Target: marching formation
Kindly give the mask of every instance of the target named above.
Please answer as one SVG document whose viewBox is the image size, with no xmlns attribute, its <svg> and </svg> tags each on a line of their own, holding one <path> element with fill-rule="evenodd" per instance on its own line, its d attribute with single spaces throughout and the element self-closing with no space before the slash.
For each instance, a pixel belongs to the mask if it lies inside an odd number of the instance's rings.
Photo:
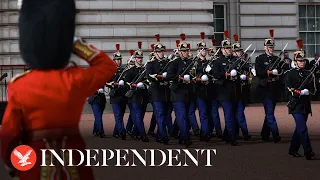
<svg viewBox="0 0 320 180">
<path fill-rule="evenodd" d="M 143 65 L 143 53 L 141 49 L 142 42 L 138 42 L 138 50 L 130 50 L 131 56 L 125 68 L 121 64 L 120 44 L 116 44 L 117 50 L 112 57 L 118 66 L 118 71 L 111 82 L 106 84 L 111 90 L 109 95 L 114 114 L 115 124 L 113 136 L 124 139 L 129 135 L 134 139 L 149 142 L 144 124 L 144 117 L 148 103 L 152 103 L 153 113 L 148 133 L 156 138 L 159 143 L 168 144 L 170 136 L 178 139 L 179 143 L 188 147 L 192 144 L 190 136 L 190 130 L 203 141 L 207 142 L 214 136 L 225 141 L 233 146 L 237 146 L 241 129 L 244 140 L 249 140 L 251 136 L 248 129 L 244 111 L 251 95 L 256 95 L 263 104 L 265 111 L 265 119 L 262 127 L 261 140 L 279 142 L 281 138 L 274 113 L 277 101 L 281 92 L 285 88 L 289 96 L 288 108 L 296 122 L 296 130 L 293 137 L 289 154 L 300 158 L 298 151 L 301 139 L 306 158 L 310 159 L 314 156 L 308 136 L 306 124 L 308 116 L 311 112 L 310 96 L 316 92 L 314 72 L 319 69 L 318 62 L 313 65 L 308 64 L 304 56 L 302 40 L 297 40 L 299 50 L 294 53 L 294 62 L 290 64 L 282 58 L 286 45 L 278 56 L 274 55 L 275 41 L 273 37 L 274 32 L 271 28 L 269 38 L 265 38 L 264 45 L 265 53 L 255 56 L 255 67 L 251 61 L 255 48 L 251 53 L 247 53 L 251 45 L 244 49 L 239 42 L 239 35 L 233 35 L 234 43 L 232 43 L 228 31 L 224 32 L 225 38 L 221 43 L 221 48 L 217 49 L 215 38 L 210 48 L 204 41 L 205 33 L 200 33 L 201 40 L 197 43 L 197 54 L 193 55 L 190 51 L 190 45 L 186 40 L 185 34 L 180 34 L 180 39 L 176 41 L 176 48 L 169 56 L 165 55 L 166 49 L 161 42 L 159 33 L 155 35 L 156 43 L 151 45 L 152 51 L 149 55 L 149 60 Z M 104 137 L 102 118 L 102 114 L 97 121 L 102 130 L 92 132 L 97 136 Z M 225 125 L 222 130 L 220 115 L 218 109 L 220 105 L 223 109 Z M 125 126 L 123 119 L 127 105 L 130 110 L 128 122 Z M 196 109 L 198 109 L 200 120 L 200 125 L 196 122 Z M 175 115 L 172 120 L 172 111 Z M 157 126 L 157 134 L 154 133 Z"/>
</svg>

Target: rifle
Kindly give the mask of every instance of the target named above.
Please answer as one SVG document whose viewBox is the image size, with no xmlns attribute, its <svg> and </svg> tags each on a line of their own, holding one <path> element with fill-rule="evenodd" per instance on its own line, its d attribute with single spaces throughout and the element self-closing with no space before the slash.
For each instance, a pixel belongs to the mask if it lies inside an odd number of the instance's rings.
<svg viewBox="0 0 320 180">
<path fill-rule="evenodd" d="M 146 66 L 148 63 L 149 62 L 145 63 L 143 67 L 144 67 L 144 70 L 142 71 L 143 72 L 137 75 L 136 76 L 133 80 L 133 84 L 135 84 L 139 82 L 145 77 L 146 71 Z M 133 98 L 131 97 L 135 94 L 136 90 L 136 87 L 135 89 L 131 88 L 130 91 L 129 89 L 125 95 L 126 97 L 131 98 Z"/>
<path fill-rule="evenodd" d="M 250 44 L 245 50 L 241 56 L 237 58 L 237 60 L 232 63 L 228 68 L 226 72 L 229 72 L 237 67 L 242 60 L 242 58 L 245 54 L 247 50 L 251 47 L 252 44 Z"/>
<path fill-rule="evenodd" d="M 215 60 L 217 59 L 216 56 L 220 50 L 220 47 L 213 56 L 213 57 L 209 62 L 207 65 L 208 66 L 210 66 L 214 61 Z"/>
<path fill-rule="evenodd" d="M 190 71 L 196 63 L 196 60 L 199 56 L 203 49 L 193 58 L 193 59 L 191 63 L 186 67 L 182 69 L 182 72 L 178 74 L 178 78 L 181 76 L 185 75 L 185 73 Z M 178 83 L 171 83 L 169 87 L 171 90 L 176 90 L 178 87 Z"/>
<path fill-rule="evenodd" d="M 240 66 L 239 71 L 242 71 L 242 69 L 244 66 L 245 65 L 249 62 L 251 62 L 251 58 L 254 53 L 256 50 L 255 48 L 250 55 L 244 63 Z"/>
<path fill-rule="evenodd" d="M 292 97 L 287 104 L 287 106 L 289 109 L 293 109 L 297 105 L 298 99 L 301 97 L 294 96 L 294 90 L 296 89 L 300 90 L 302 89 L 314 79 L 314 73 L 317 68 L 318 64 L 317 63 L 319 62 L 319 58 L 317 61 L 310 70 L 310 73 L 305 77 L 306 78 L 300 81 L 302 83 L 299 83 L 295 86 L 298 88 L 289 88 L 288 86 L 288 90 L 292 93 Z"/>
<path fill-rule="evenodd" d="M 273 62 L 269 64 L 265 70 L 266 71 L 271 71 L 276 68 L 277 68 L 277 67 L 281 61 L 281 57 L 284 52 L 284 51 L 288 45 L 288 43 L 286 43 L 286 44 L 283 49 L 282 49 L 280 53 L 277 57 Z M 262 86 L 266 86 L 268 81 L 270 80 L 270 77 L 260 80 L 260 85 Z"/>
</svg>

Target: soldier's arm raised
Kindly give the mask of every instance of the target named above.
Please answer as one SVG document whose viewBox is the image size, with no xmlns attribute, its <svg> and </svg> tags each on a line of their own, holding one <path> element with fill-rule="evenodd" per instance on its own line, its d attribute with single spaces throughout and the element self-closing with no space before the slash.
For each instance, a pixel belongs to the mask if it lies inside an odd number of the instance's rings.
<svg viewBox="0 0 320 180">
<path fill-rule="evenodd" d="M 103 52 L 88 44 L 84 42 L 79 38 L 74 44 L 73 50 L 76 55 L 87 61 L 90 65 L 90 67 L 86 69 L 80 68 L 72 68 L 68 70 L 69 76 L 71 79 L 71 83 L 77 87 L 83 92 L 85 96 L 89 96 L 93 94 L 96 90 L 102 86 L 112 78 L 116 72 L 117 68 L 116 63 L 112 61 L 110 57 Z"/>
</svg>

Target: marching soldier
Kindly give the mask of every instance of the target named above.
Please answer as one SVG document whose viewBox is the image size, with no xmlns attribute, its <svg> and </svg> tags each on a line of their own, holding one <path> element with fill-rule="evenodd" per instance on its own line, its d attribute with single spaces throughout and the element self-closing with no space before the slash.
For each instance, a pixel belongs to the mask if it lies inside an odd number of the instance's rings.
<svg viewBox="0 0 320 180">
<path fill-rule="evenodd" d="M 216 136 L 219 138 L 223 138 L 223 136 L 221 128 L 221 123 L 219 111 L 219 104 L 217 100 L 217 96 L 215 80 L 214 78 L 211 78 L 211 81 L 209 82 L 210 92 L 212 93 L 209 93 L 211 101 L 211 107 L 209 117 L 209 130 L 211 134 L 212 137 L 213 135 L 213 131 L 215 128 Z M 212 74 L 211 70 L 212 70 L 213 65 L 219 57 L 219 54 L 217 53 L 216 44 L 216 39 L 212 39 L 212 48 L 209 48 L 208 53 L 210 57 L 210 61 L 207 66 L 205 70 L 207 73 Z"/>
<path fill-rule="evenodd" d="M 195 112 L 196 112 L 197 106 L 196 98 L 194 98 L 193 101 L 191 101 L 189 109 L 189 113 L 188 119 L 189 117 L 188 126 L 190 131 L 191 127 L 193 131 L 195 136 L 198 136 L 200 131 L 200 129 L 197 120 Z M 191 48 L 189 43 L 188 42 L 187 46 L 189 50 L 188 53 L 189 53 L 188 58 L 193 61 L 193 60 L 197 60 L 193 58 L 193 55 L 190 51 Z M 193 80 L 195 77 L 195 73 L 194 71 L 196 67 L 195 65 L 191 71 L 190 75 Z M 194 91 L 195 93 L 195 84 L 192 84 L 194 89 L 193 93 Z M 194 93 L 193 95 L 195 95 Z"/>
<path fill-rule="evenodd" d="M 245 115 L 245 107 L 248 101 L 249 95 L 249 84 L 248 79 L 249 81 L 250 67 L 247 61 L 246 63 L 247 57 L 248 59 L 247 54 L 243 54 L 243 50 L 240 43 L 239 42 L 239 38 L 237 34 L 233 35 L 235 42 L 232 46 L 232 50 L 234 54 L 235 57 L 240 58 L 241 58 L 241 61 L 236 69 L 240 75 L 241 88 L 240 89 L 241 94 L 239 98 L 237 109 L 237 117 L 236 131 L 236 135 L 240 134 L 239 133 L 239 126 L 241 130 L 244 138 L 244 140 L 248 140 L 251 137 L 248 132 L 247 123 Z"/>
<path fill-rule="evenodd" d="M 52 0 L 48 3 L 38 0 L 24 1 L 21 9 L 19 13 L 19 41 L 21 56 L 30 69 L 24 73 L 12 79 L 9 84 L 8 89 L 8 103 L 4 115 L 0 133 L 1 143 L 1 158 L 11 174 L 16 174 L 16 178 L 21 180 L 38 179 L 50 179 L 54 177 L 57 179 L 94 179 L 92 168 L 84 165 L 63 168 L 57 161 L 53 161 L 53 166 L 42 167 L 40 160 L 36 161 L 33 168 L 27 171 L 17 171 L 12 164 L 10 158 L 11 154 L 15 147 L 21 144 L 29 146 L 34 150 L 30 153 L 36 153 L 36 157 L 41 157 L 40 150 L 45 148 L 54 149 L 59 152 L 63 149 L 77 149 L 83 152 L 87 149 L 79 128 L 79 123 L 83 108 L 87 97 L 92 95 L 107 82 L 110 81 L 117 69 L 115 64 L 105 53 L 86 43 L 80 38 L 74 38 L 76 13 L 75 0 Z M 69 61 L 72 52 L 89 63 L 90 67 L 86 69 L 79 67 L 75 63 L 73 67 L 66 67 Z M 80 162 L 80 156 L 64 153 L 63 159 L 69 159 L 69 155 L 76 162 Z"/>
<path fill-rule="evenodd" d="M 268 70 L 268 67 L 276 63 L 277 63 L 278 56 L 274 56 L 274 40 L 273 36 L 274 32 L 271 28 L 270 33 L 270 38 L 265 39 L 264 45 L 265 53 L 260 55 L 256 57 L 255 64 L 256 77 L 259 79 L 259 84 L 257 88 L 257 92 L 259 92 L 260 97 L 263 102 L 265 113 L 266 114 L 261 134 L 263 140 L 267 141 L 269 140 L 270 130 L 271 130 L 273 137 L 275 143 L 280 141 L 281 137 L 279 136 L 279 132 L 276 119 L 274 113 L 279 92 L 281 89 L 279 78 L 279 73 L 280 75 L 282 70 L 280 65 L 272 67 L 275 69 Z"/>
<path fill-rule="evenodd" d="M 198 107 L 201 126 L 200 135 L 200 141 L 204 141 L 208 142 L 211 138 L 209 128 L 209 121 L 211 104 L 210 95 L 208 94 L 212 93 L 209 84 L 209 78 L 205 71 L 206 65 L 207 67 L 208 62 L 206 58 L 207 52 L 207 48 L 206 44 L 204 41 L 205 32 L 200 33 L 202 41 L 198 42 L 197 45 L 197 49 L 199 56 L 199 57 L 196 61 L 195 71 L 196 76 L 194 80 L 196 82 L 195 86 L 196 102 Z"/>
<path fill-rule="evenodd" d="M 126 138 L 126 131 L 124 127 L 123 117 L 124 117 L 125 112 L 126 108 L 127 100 L 125 96 L 127 90 L 124 83 L 124 74 L 129 68 L 128 64 L 125 69 L 121 66 L 122 58 L 120 51 L 120 44 L 116 44 L 116 50 L 117 50 L 113 55 L 113 59 L 117 65 L 118 70 L 110 83 L 107 83 L 107 87 L 111 88 L 111 90 L 109 94 L 110 96 L 110 104 L 112 105 L 114 116 L 115 121 L 115 125 L 113 135 L 115 137 L 121 137 L 124 141 Z"/>
<path fill-rule="evenodd" d="M 152 99 L 150 90 L 152 89 L 148 88 L 149 97 L 149 101 L 152 105 L 153 109 L 152 116 L 149 127 L 148 131 L 148 135 L 152 135 L 150 136 L 155 137 L 155 131 L 154 133 L 157 124 L 155 115 L 154 108 L 152 103 Z M 151 44 L 151 47 L 152 51 L 149 55 L 149 60 L 153 59 L 154 57 L 154 45 L 156 44 Z"/>
<path fill-rule="evenodd" d="M 305 55 L 304 51 L 302 50 L 303 46 L 302 40 L 297 40 L 297 42 L 299 49 L 298 51 L 294 52 L 294 56 L 295 68 L 289 71 L 286 81 L 286 86 L 290 93 L 288 106 L 289 114 L 293 114 L 292 115 L 295 121 L 296 127 L 292 138 L 291 145 L 289 150 L 289 154 L 295 157 L 300 157 L 302 156 L 298 153 L 301 143 L 304 150 L 304 154 L 307 160 L 311 160 L 311 158 L 316 155 L 312 150 L 307 127 L 307 122 L 308 116 L 312 113 L 310 99 L 310 95 L 314 95 L 316 91 L 314 71 L 317 67 L 317 65 L 313 66 L 310 71 L 305 69 L 306 62 Z"/>
<path fill-rule="evenodd" d="M 191 83 L 190 74 L 189 72 L 192 67 L 194 62 L 188 58 L 189 53 L 189 49 L 185 40 L 185 35 L 181 34 L 182 43 L 181 41 L 178 46 L 179 53 L 179 57 L 175 57 L 169 65 L 167 73 L 167 79 L 172 82 L 170 86 L 171 94 L 170 98 L 173 104 L 177 124 L 179 128 L 180 132 L 179 143 L 183 144 L 188 148 L 192 143 L 188 129 L 187 124 L 188 119 L 188 115 L 190 104 L 193 100 L 194 97 L 192 96 L 193 92 L 193 86 Z"/>
<path fill-rule="evenodd" d="M 155 118 L 157 123 L 158 129 L 157 134 L 156 141 L 161 143 L 168 144 L 169 139 L 167 130 L 166 126 L 169 116 L 171 116 L 170 105 L 170 93 L 169 84 L 167 80 L 167 70 L 169 61 L 164 57 L 164 46 L 160 42 L 160 34 L 155 34 L 157 42 L 154 46 L 154 55 L 147 65 L 147 70 L 146 74 L 148 75 L 148 79 L 151 83 L 150 87 L 150 91 L 152 100 L 152 104 L 154 109 Z"/>
<path fill-rule="evenodd" d="M 134 126 L 133 119 L 133 112 L 132 103 L 127 100 L 127 104 L 130 110 L 130 111 L 126 127 L 125 130 L 126 128 L 126 133 L 131 136 L 132 134 L 133 124 Z M 131 49 L 130 52 L 130 56 L 127 62 L 128 69 L 129 68 L 135 67 L 134 50 Z M 124 76 L 125 78 L 125 73 Z"/>
<path fill-rule="evenodd" d="M 231 143 L 232 146 L 237 146 L 238 144 L 235 134 L 236 113 L 240 91 L 240 82 L 237 76 L 237 71 L 233 67 L 235 59 L 232 55 L 231 44 L 229 37 L 229 32 L 224 30 L 224 34 L 226 39 L 222 41 L 221 48 L 223 56 L 216 60 L 212 69 L 213 77 L 218 80 L 216 88 L 217 88 L 217 98 L 221 103 L 224 112 L 226 128 L 226 132 L 225 136 L 227 143 Z"/>
<path fill-rule="evenodd" d="M 146 110 L 148 102 L 148 92 L 146 84 L 144 83 L 145 79 L 144 71 L 145 69 L 142 65 L 143 57 L 143 53 L 141 49 L 142 44 L 139 40 L 138 44 L 138 48 L 139 49 L 134 52 L 135 63 L 135 67 L 130 68 L 127 72 L 125 76 L 124 81 L 128 84 L 130 89 L 127 93 L 126 95 L 128 98 L 128 102 L 132 104 L 131 105 L 130 113 L 132 113 L 132 118 L 134 126 L 133 128 L 132 137 L 133 138 L 137 140 L 141 140 L 143 142 L 149 142 L 149 141 L 146 135 L 144 124 L 144 117 Z M 128 92 L 132 92 L 131 96 Z"/>
</svg>

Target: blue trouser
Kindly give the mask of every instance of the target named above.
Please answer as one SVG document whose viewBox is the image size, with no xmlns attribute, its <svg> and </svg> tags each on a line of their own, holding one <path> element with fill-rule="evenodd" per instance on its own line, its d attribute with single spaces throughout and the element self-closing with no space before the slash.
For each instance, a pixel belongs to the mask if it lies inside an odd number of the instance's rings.
<svg viewBox="0 0 320 180">
<path fill-rule="evenodd" d="M 212 120 L 210 124 L 211 124 L 211 126 L 209 130 L 211 132 L 212 132 L 214 128 L 215 128 L 217 136 L 218 135 L 222 135 L 221 124 L 220 116 L 219 111 L 219 105 L 217 100 L 212 100 L 211 111 L 211 116 Z"/>
<path fill-rule="evenodd" d="M 188 110 L 189 117 L 188 115 L 189 119 L 189 122 L 191 127 L 193 131 L 193 132 L 197 132 L 199 131 L 199 127 L 197 121 L 195 113 L 197 107 L 196 105 L 196 101 L 194 101 L 190 103 L 189 106 L 189 112 Z"/>
<path fill-rule="evenodd" d="M 269 99 L 265 99 L 263 103 L 264 107 L 265 113 L 266 114 L 263 126 L 261 133 L 261 136 L 265 138 L 269 137 L 270 133 L 270 129 L 271 130 L 273 137 L 279 136 L 279 132 L 277 124 L 277 122 L 274 115 L 276 104 L 277 103 Z"/>
<path fill-rule="evenodd" d="M 134 103 L 133 102 L 132 107 L 133 112 L 132 117 L 134 125 L 132 135 L 137 136 L 146 136 L 146 134 L 144 124 L 144 116 L 146 111 L 147 105 L 148 104 L 138 104 Z"/>
<path fill-rule="evenodd" d="M 132 116 L 133 110 L 132 105 L 130 102 L 128 105 L 130 111 L 126 127 L 126 132 L 132 132 L 133 128 L 133 120 Z"/>
<path fill-rule="evenodd" d="M 180 133 L 179 132 L 180 140 L 187 140 L 190 138 L 190 134 L 187 126 L 188 116 L 190 104 L 183 102 L 173 102 L 174 112 L 175 112 L 176 120 Z"/>
<path fill-rule="evenodd" d="M 199 112 L 200 121 L 201 125 L 201 136 L 208 136 L 210 135 L 209 126 L 209 115 L 210 101 L 207 101 L 200 98 L 197 98 L 197 104 Z"/>
<path fill-rule="evenodd" d="M 152 117 L 150 121 L 150 125 L 148 131 L 148 133 L 154 133 L 156 126 L 157 125 L 155 113 L 154 107 L 153 105 L 153 110 Z"/>
<path fill-rule="evenodd" d="M 172 117 L 172 113 L 173 109 L 172 104 L 171 102 L 168 102 L 168 107 L 167 111 L 168 109 L 167 113 L 168 111 L 167 117 L 165 123 L 166 129 L 167 127 L 167 132 L 170 133 L 171 133 L 173 128 Z"/>
<path fill-rule="evenodd" d="M 221 101 L 221 104 L 224 112 L 225 122 L 225 127 L 226 125 L 225 132 L 226 134 L 224 135 L 228 135 L 230 141 L 231 140 L 235 140 L 235 131 L 236 117 L 236 113 L 238 102 L 236 101 Z"/>
<path fill-rule="evenodd" d="M 296 124 L 296 128 L 293 135 L 290 148 L 289 151 L 292 152 L 298 152 L 299 149 L 301 144 L 302 144 L 304 151 L 304 153 L 308 153 L 312 152 L 312 149 L 308 133 L 307 124 L 308 115 L 304 114 L 292 114 L 294 118 Z"/>
<path fill-rule="evenodd" d="M 104 134 L 103 122 L 102 118 L 103 112 L 105 108 L 105 104 L 92 104 L 91 106 L 94 114 L 95 120 L 94 119 L 94 124 L 93 133 L 99 133 Z"/>
<path fill-rule="evenodd" d="M 169 103 L 159 102 L 153 102 L 154 111 L 158 128 L 157 134 L 157 138 L 161 139 L 169 137 L 168 136 L 168 134 L 166 128 L 167 121 L 169 113 L 169 108 L 170 104 Z"/>
<path fill-rule="evenodd" d="M 118 104 L 112 104 L 113 112 L 114 113 L 115 125 L 113 135 L 119 135 L 125 133 L 126 129 L 125 131 L 123 119 L 125 112 L 126 108 L 126 104 L 124 103 L 120 103 Z"/>
<path fill-rule="evenodd" d="M 239 128 L 240 126 L 243 135 L 246 136 L 248 135 L 248 132 L 247 123 L 244 111 L 245 111 L 245 104 L 243 100 L 241 100 L 238 102 L 237 111 L 237 121 L 238 127 L 236 124 L 235 128 L 236 126 L 236 135 L 240 134 L 239 133 Z"/>
</svg>

